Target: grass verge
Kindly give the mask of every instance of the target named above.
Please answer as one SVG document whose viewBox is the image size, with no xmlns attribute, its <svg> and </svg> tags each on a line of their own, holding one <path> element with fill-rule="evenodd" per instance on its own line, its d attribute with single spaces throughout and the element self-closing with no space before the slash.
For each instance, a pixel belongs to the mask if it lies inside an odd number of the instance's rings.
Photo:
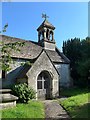
<svg viewBox="0 0 90 120">
<path fill-rule="evenodd" d="M 2 110 L 2 118 L 45 118 L 44 107 L 43 103 L 39 101 L 32 101 L 34 100 L 28 102 L 30 103 L 27 104 L 19 104 L 19 102 L 16 106 L 16 107 L 11 108 Z"/>
<path fill-rule="evenodd" d="M 88 99 L 90 95 L 90 91 L 89 93 L 88 90 L 84 89 L 71 89 L 73 90 L 69 89 L 69 90 L 66 91 L 66 90 L 62 92 L 63 94 L 61 95 L 72 96 L 62 101 L 60 101 L 60 104 L 65 108 L 72 118 L 90 118 L 90 113 L 89 115 L 90 111 L 90 106 L 89 99 Z"/>
</svg>

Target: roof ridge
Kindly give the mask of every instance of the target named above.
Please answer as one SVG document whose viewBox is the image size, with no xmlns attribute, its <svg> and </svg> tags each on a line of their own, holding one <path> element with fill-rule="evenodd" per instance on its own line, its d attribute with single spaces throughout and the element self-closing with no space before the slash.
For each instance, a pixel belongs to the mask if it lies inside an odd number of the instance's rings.
<svg viewBox="0 0 90 120">
<path fill-rule="evenodd" d="M 2 38 L 5 42 L 6 43 L 19 41 L 20 43 L 20 41 L 25 42 L 26 45 L 22 47 L 20 47 L 20 52 L 15 52 L 17 51 L 13 52 L 12 50 L 11 55 L 13 58 L 18 58 L 22 59 L 20 58 L 25 59 L 34 59 L 38 57 L 41 52 L 43 48 L 44 47 L 42 47 L 37 43 L 39 42 L 29 41 L 31 40 L 26 40 L 19 38 L 9 36 L 5 35 L 0 35 L 0 38 L 2 36 L 1 40 Z M 60 51 L 56 49 L 55 51 L 47 50 L 46 51 L 50 58 L 53 62 L 62 63 L 69 63 L 68 59 L 66 59 L 68 58 L 64 56 Z"/>
<path fill-rule="evenodd" d="M 53 26 L 54 27 L 48 20 L 43 21 L 46 22 Z"/>
<path fill-rule="evenodd" d="M 58 75 L 60 75 L 60 74 L 56 68 L 54 64 L 49 55 L 48 55 L 46 50 L 42 50 L 44 51 L 45 51 L 45 52 L 47 56 L 51 62 L 56 71 L 57 71 Z"/>
<path fill-rule="evenodd" d="M 5 37 L 12 38 L 13 39 L 17 39 L 23 41 L 28 42 L 39 43 L 31 40 L 27 40 L 22 38 L 15 37 L 6 35 L 2 34 L 4 35 L 0 35 L 0 36 Z"/>
</svg>

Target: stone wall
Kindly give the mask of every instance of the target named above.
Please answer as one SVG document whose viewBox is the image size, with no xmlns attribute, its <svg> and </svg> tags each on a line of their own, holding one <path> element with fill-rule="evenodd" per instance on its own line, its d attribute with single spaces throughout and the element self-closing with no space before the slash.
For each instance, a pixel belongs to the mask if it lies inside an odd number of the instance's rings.
<svg viewBox="0 0 90 120">
<path fill-rule="evenodd" d="M 6 79 L 3 79 L 2 82 L 2 86 L 3 88 L 7 88 L 11 87 L 11 84 L 12 86 L 15 82 L 15 79 L 18 73 L 22 68 L 22 65 L 20 64 L 25 63 L 25 60 L 21 59 L 14 59 L 12 64 L 10 65 L 12 69 L 11 70 L 7 72 Z"/>
<path fill-rule="evenodd" d="M 36 92 L 37 93 L 37 79 L 39 74 L 43 71 L 48 71 L 50 74 L 52 78 L 52 93 L 53 97 L 60 95 L 59 94 L 59 76 L 56 70 L 48 57 L 44 51 L 42 53 L 36 61 L 28 72 L 27 74 L 28 78 L 28 82 L 29 86 L 31 86 Z M 37 94 L 36 95 L 37 98 Z"/>
<path fill-rule="evenodd" d="M 44 41 L 44 48 L 48 50 L 52 50 L 55 51 L 55 47 L 56 47 L 55 43 L 51 42 Z"/>
<path fill-rule="evenodd" d="M 70 72 L 70 68 L 69 64 L 55 64 L 55 66 L 60 74 L 60 87 L 69 87 L 71 83 Z"/>
<path fill-rule="evenodd" d="M 0 109 L 8 108 L 16 106 L 16 102 L 18 99 L 19 98 L 11 94 L 11 89 L 0 89 Z"/>
<path fill-rule="evenodd" d="M 52 78 L 52 93 L 53 97 L 58 96 L 59 94 L 59 76 L 57 72 L 52 63 L 45 52 L 43 51 L 42 53 L 35 62 L 31 68 L 27 73 L 26 76 L 28 77 L 27 81 L 29 85 L 30 86 L 37 92 L 37 79 L 39 74 L 43 71 L 48 71 L 50 74 Z M 25 60 L 17 59 L 15 59 L 14 64 L 11 64 L 12 69 L 8 72 L 5 80 L 3 80 L 3 88 L 8 88 L 15 83 L 15 78 L 19 72 L 22 68 L 21 63 L 25 63 Z M 37 98 L 37 93 L 36 95 Z"/>
</svg>

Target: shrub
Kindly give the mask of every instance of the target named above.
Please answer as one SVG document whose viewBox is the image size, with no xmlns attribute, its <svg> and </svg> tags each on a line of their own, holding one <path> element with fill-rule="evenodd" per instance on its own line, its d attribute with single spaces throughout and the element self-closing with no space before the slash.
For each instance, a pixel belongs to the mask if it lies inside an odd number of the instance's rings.
<svg viewBox="0 0 90 120">
<path fill-rule="evenodd" d="M 13 86 L 12 91 L 13 89 L 13 94 L 17 96 L 19 98 L 18 101 L 22 103 L 28 103 L 29 100 L 35 98 L 35 92 L 32 88 L 28 87 L 29 86 L 25 83 L 21 84 L 17 84 Z"/>
</svg>

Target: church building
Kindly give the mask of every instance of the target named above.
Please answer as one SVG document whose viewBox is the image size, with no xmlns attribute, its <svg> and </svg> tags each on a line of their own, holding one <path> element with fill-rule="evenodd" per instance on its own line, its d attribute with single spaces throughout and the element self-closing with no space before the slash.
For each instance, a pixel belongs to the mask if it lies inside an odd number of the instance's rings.
<svg viewBox="0 0 90 120">
<path fill-rule="evenodd" d="M 36 42 L 29 40 L 25 40 L 13 37 L 4 35 L 0 36 L 5 43 L 15 42 L 17 41 L 21 42 L 25 42 L 25 44 L 24 46 L 20 48 L 20 52 L 13 51 L 11 55 L 13 59 L 14 63 L 10 65 L 12 69 L 8 72 L 5 78 L 4 79 L 4 74 L 1 70 L 2 76 L 2 86 L 3 88 L 7 88 L 12 85 L 18 83 L 27 83 L 28 85 L 29 86 L 35 90 L 37 99 L 49 99 L 53 97 L 58 97 L 60 93 L 60 87 L 69 87 L 71 83 L 70 78 L 70 72 L 69 68 L 70 62 L 68 58 L 62 53 L 60 51 L 56 46 L 56 42 L 54 36 L 54 32 L 55 28 L 45 17 L 45 19 L 42 23 L 37 29 L 38 35 L 38 42 Z M 29 62 L 32 64 L 30 65 L 24 63 L 28 63 Z"/>
</svg>

